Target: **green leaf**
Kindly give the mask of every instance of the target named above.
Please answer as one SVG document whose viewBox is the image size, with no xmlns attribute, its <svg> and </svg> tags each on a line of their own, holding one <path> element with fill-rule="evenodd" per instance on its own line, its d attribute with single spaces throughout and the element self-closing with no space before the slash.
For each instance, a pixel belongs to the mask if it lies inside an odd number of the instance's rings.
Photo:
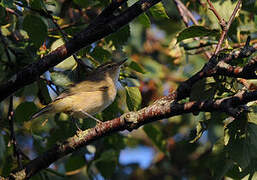
<svg viewBox="0 0 257 180">
<path fill-rule="evenodd" d="M 120 49 L 121 47 L 122 46 L 126 44 L 130 36 L 130 27 L 131 26 L 127 25 L 125 26 L 109 36 L 105 39 L 108 42 L 112 42 L 112 43 L 115 47 L 116 49 Z"/>
<path fill-rule="evenodd" d="M 95 1 L 91 1 L 81 0 L 74 0 L 72 1 L 81 7 L 84 8 L 86 8 L 90 6 L 94 6 L 98 4 L 100 2 Z"/>
<path fill-rule="evenodd" d="M 138 63 L 134 61 L 132 61 L 129 65 L 130 68 L 136 71 L 144 74 L 145 72 L 144 68 Z"/>
<path fill-rule="evenodd" d="M 97 167 L 100 172 L 102 176 L 108 179 L 110 179 L 114 172 L 115 171 L 118 160 L 118 154 L 113 150 L 106 150 L 101 154 L 100 158 L 99 158 L 94 162 L 96 167 Z"/>
<path fill-rule="evenodd" d="M 254 104 L 250 106 L 249 104 L 249 108 L 250 112 L 248 114 L 248 122 L 251 122 L 257 125 L 257 105 Z"/>
<path fill-rule="evenodd" d="M 71 56 L 67 58 L 63 61 L 55 66 L 55 68 L 57 68 L 63 70 L 68 70 L 73 68 L 76 64 L 76 62 L 74 58 L 72 57 L 74 56 Z M 57 39 L 59 40 L 54 41 L 51 46 L 51 51 L 53 51 L 65 43 L 64 42 L 62 39 Z"/>
<path fill-rule="evenodd" d="M 86 162 L 84 157 L 83 156 L 73 155 L 72 157 L 71 155 L 65 163 L 65 167 L 67 172 L 72 171 L 82 168 L 84 165 L 85 167 L 85 164 Z"/>
<path fill-rule="evenodd" d="M 206 126 L 204 122 L 199 122 L 196 127 L 196 133 L 194 139 L 190 140 L 190 143 L 194 143 L 200 139 L 203 133 L 206 129 Z"/>
<path fill-rule="evenodd" d="M 211 168 L 213 172 L 213 179 L 219 180 L 219 179 L 223 178 L 228 171 L 233 167 L 234 163 L 230 158 L 229 159 L 226 152 L 224 149 L 224 141 L 223 137 L 220 137 L 215 143 L 212 149 L 212 156 L 209 158 L 210 160 L 209 164 L 208 162 L 209 168 Z"/>
<path fill-rule="evenodd" d="M 70 80 L 68 76 L 61 72 L 54 72 L 50 74 L 52 80 L 54 84 L 62 87 L 66 87 L 72 84 L 73 84 L 71 80 Z"/>
<path fill-rule="evenodd" d="M 257 15 L 254 15 L 254 20 L 255 28 L 257 28 Z"/>
<path fill-rule="evenodd" d="M 4 7 L 11 8 L 15 8 L 15 6 L 13 4 L 14 0 L 1 0 L 0 5 Z"/>
<path fill-rule="evenodd" d="M 162 131 L 158 128 L 159 127 L 151 124 L 146 124 L 148 125 L 144 125 L 143 129 L 147 135 L 152 141 L 157 148 L 161 151 L 167 155 L 168 154 L 166 146 L 166 141 L 163 137 L 163 135 Z"/>
<path fill-rule="evenodd" d="M 6 149 L 5 142 L 2 134 L 0 132 L 0 162 L 3 162 L 3 158 L 5 157 L 5 153 Z"/>
<path fill-rule="evenodd" d="M 257 153 L 256 155 L 257 147 L 257 126 L 255 123 L 249 122 L 247 120 L 247 115 L 246 113 L 242 115 L 241 116 L 241 117 L 237 119 L 228 125 L 228 129 L 226 132 L 229 140 L 226 148 L 229 153 L 230 158 L 236 163 L 238 164 L 241 169 L 244 169 L 250 166 L 251 166 L 252 162 L 253 159 L 257 159 Z"/>
<path fill-rule="evenodd" d="M 114 134 L 110 136 L 107 136 L 109 137 L 105 139 L 104 147 L 108 148 L 106 149 L 111 149 L 111 148 L 115 150 L 117 152 L 118 152 L 122 149 L 126 148 L 126 138 L 128 137 L 125 137 L 120 134 Z"/>
<path fill-rule="evenodd" d="M 106 50 L 101 47 L 98 46 L 94 48 L 94 49 L 90 54 L 94 59 L 101 63 L 104 62 L 109 61 L 111 57 L 111 53 L 110 52 Z"/>
<path fill-rule="evenodd" d="M 190 101 L 194 101 L 209 100 L 213 98 L 215 94 L 215 89 L 212 85 L 214 82 L 213 83 L 209 77 L 208 79 L 204 79 L 200 80 L 196 83 L 193 86 L 190 95 Z"/>
<path fill-rule="evenodd" d="M 256 13 L 257 9 L 257 1 L 253 0 L 252 1 L 250 0 L 246 1 L 242 1 L 242 9 L 253 13 Z"/>
<path fill-rule="evenodd" d="M 149 18 L 146 13 L 142 13 L 140 16 L 139 15 L 137 19 L 145 28 L 149 28 L 151 25 L 150 19 Z"/>
<path fill-rule="evenodd" d="M 112 119 L 118 116 L 116 115 L 122 112 L 121 111 L 119 107 L 118 106 L 118 98 L 115 98 L 114 102 L 109 106 L 105 109 L 104 110 L 102 113 L 102 116 L 103 120 L 107 120 Z"/>
<path fill-rule="evenodd" d="M 160 2 L 158 3 L 149 9 L 149 10 L 152 15 L 156 20 L 169 19 L 169 18 L 162 3 Z"/>
<path fill-rule="evenodd" d="M 136 111 L 140 107 L 142 99 L 141 94 L 138 88 L 136 87 L 130 87 L 126 86 L 125 88 L 126 90 L 126 100 L 129 111 Z"/>
<path fill-rule="evenodd" d="M 181 41 L 186 39 L 198 37 L 211 36 L 217 36 L 219 32 L 218 30 L 214 30 L 206 28 L 207 27 L 199 26 L 191 26 L 185 29 L 181 32 L 178 35 L 177 39 L 177 43 Z"/>
<path fill-rule="evenodd" d="M 41 0 L 30 0 L 29 2 L 30 6 L 34 9 L 40 10 L 45 6 L 43 1 Z"/>
<path fill-rule="evenodd" d="M 212 3 L 214 7 L 221 17 L 227 22 L 232 14 L 233 10 L 234 10 L 237 3 L 237 1 L 226 0 L 224 1 L 213 1 Z M 220 26 L 218 21 L 217 18 L 212 11 L 207 11 L 207 13 L 204 13 L 210 18 L 212 27 L 217 28 L 221 27 Z"/>
<path fill-rule="evenodd" d="M 46 105 L 50 103 L 51 102 L 51 98 L 48 90 L 46 82 L 43 80 L 41 79 L 37 81 L 38 86 L 38 90 L 37 95 L 39 99 L 41 104 Z"/>
<path fill-rule="evenodd" d="M 38 49 L 41 46 L 45 40 L 47 36 L 47 24 L 43 21 L 41 17 L 33 15 L 26 15 L 23 22 L 23 29 L 26 30 L 31 40 Z"/>
<path fill-rule="evenodd" d="M 8 21 L 6 19 L 6 11 L 4 7 L 0 6 L 0 16 L 1 22 L 0 20 L 0 25 L 4 25 L 8 23 Z"/>
<path fill-rule="evenodd" d="M 139 62 L 142 62 L 142 65 L 146 71 L 147 72 L 143 75 L 146 77 L 151 79 L 162 78 L 163 78 L 165 74 L 163 70 L 163 65 L 156 61 L 150 58 L 144 58 Z"/>
<path fill-rule="evenodd" d="M 14 117 L 15 122 L 20 122 L 20 123 L 25 121 L 29 121 L 31 117 L 31 115 L 37 111 L 38 109 L 36 105 L 32 102 L 23 102 L 25 103 L 21 103 L 15 110 Z"/>
</svg>

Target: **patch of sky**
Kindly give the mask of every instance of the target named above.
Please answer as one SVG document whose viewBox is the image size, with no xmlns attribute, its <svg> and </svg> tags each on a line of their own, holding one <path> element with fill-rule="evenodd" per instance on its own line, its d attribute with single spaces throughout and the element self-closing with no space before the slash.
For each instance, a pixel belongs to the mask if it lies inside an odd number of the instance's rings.
<svg viewBox="0 0 257 180">
<path fill-rule="evenodd" d="M 154 157 L 155 152 L 154 152 L 153 148 L 152 148 L 145 146 L 139 146 L 135 148 L 126 148 L 120 152 L 119 162 L 124 165 L 127 165 L 133 163 L 138 163 L 140 167 L 144 169 L 148 168 L 151 164 Z"/>
</svg>

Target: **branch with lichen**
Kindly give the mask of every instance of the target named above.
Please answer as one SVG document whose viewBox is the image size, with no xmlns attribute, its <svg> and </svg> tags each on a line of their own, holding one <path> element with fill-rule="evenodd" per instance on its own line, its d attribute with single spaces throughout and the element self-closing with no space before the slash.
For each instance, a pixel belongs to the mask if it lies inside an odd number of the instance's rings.
<svg viewBox="0 0 257 180">
<path fill-rule="evenodd" d="M 41 170 L 47 168 L 51 164 L 61 158 L 79 149 L 84 146 L 89 144 L 98 139 L 108 135 L 112 133 L 117 132 L 124 130 L 128 130 L 131 131 L 138 128 L 143 125 L 149 123 L 162 119 L 171 117 L 187 113 L 200 112 L 215 112 L 213 111 L 225 112 L 230 115 L 237 117 L 239 114 L 240 105 L 243 105 L 251 101 L 257 100 L 257 91 L 248 92 L 242 91 L 233 96 L 216 100 L 200 101 L 195 101 L 184 103 L 178 103 L 174 101 L 174 96 L 170 95 L 162 98 L 156 101 L 151 105 L 140 110 L 135 112 L 129 112 L 124 114 L 118 118 L 98 124 L 93 128 L 82 131 L 78 131 L 74 136 L 69 138 L 62 143 L 56 145 L 24 166 L 24 168 L 11 173 L 8 179 L 25 179 L 29 178 Z"/>
</svg>

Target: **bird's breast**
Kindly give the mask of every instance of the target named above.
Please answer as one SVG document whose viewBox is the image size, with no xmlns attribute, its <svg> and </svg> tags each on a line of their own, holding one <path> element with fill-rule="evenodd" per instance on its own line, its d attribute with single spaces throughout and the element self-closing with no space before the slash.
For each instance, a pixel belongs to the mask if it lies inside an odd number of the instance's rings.
<svg viewBox="0 0 257 180">
<path fill-rule="evenodd" d="M 112 86 L 108 86 L 108 88 L 104 90 L 102 90 L 91 92 L 81 92 L 79 97 L 76 102 L 73 103 L 73 112 L 80 112 L 81 110 L 85 111 L 90 114 L 93 115 L 102 111 L 110 105 L 114 100 L 116 96 L 117 90 L 116 88 Z"/>
</svg>

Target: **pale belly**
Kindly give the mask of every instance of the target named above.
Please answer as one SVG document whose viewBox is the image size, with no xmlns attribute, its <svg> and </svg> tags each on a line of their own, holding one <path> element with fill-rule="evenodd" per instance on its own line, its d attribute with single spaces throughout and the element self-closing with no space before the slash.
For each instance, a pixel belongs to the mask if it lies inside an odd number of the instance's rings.
<svg viewBox="0 0 257 180">
<path fill-rule="evenodd" d="M 77 117 L 83 118 L 87 116 L 82 112 L 84 111 L 92 115 L 93 115 L 102 111 L 110 105 L 114 100 L 116 95 L 116 91 L 111 93 L 107 91 L 97 91 L 93 92 L 81 92 L 75 96 L 74 95 L 66 97 L 63 99 L 61 99 L 57 102 L 55 107 L 56 111 L 61 112 L 68 112 Z"/>
</svg>

